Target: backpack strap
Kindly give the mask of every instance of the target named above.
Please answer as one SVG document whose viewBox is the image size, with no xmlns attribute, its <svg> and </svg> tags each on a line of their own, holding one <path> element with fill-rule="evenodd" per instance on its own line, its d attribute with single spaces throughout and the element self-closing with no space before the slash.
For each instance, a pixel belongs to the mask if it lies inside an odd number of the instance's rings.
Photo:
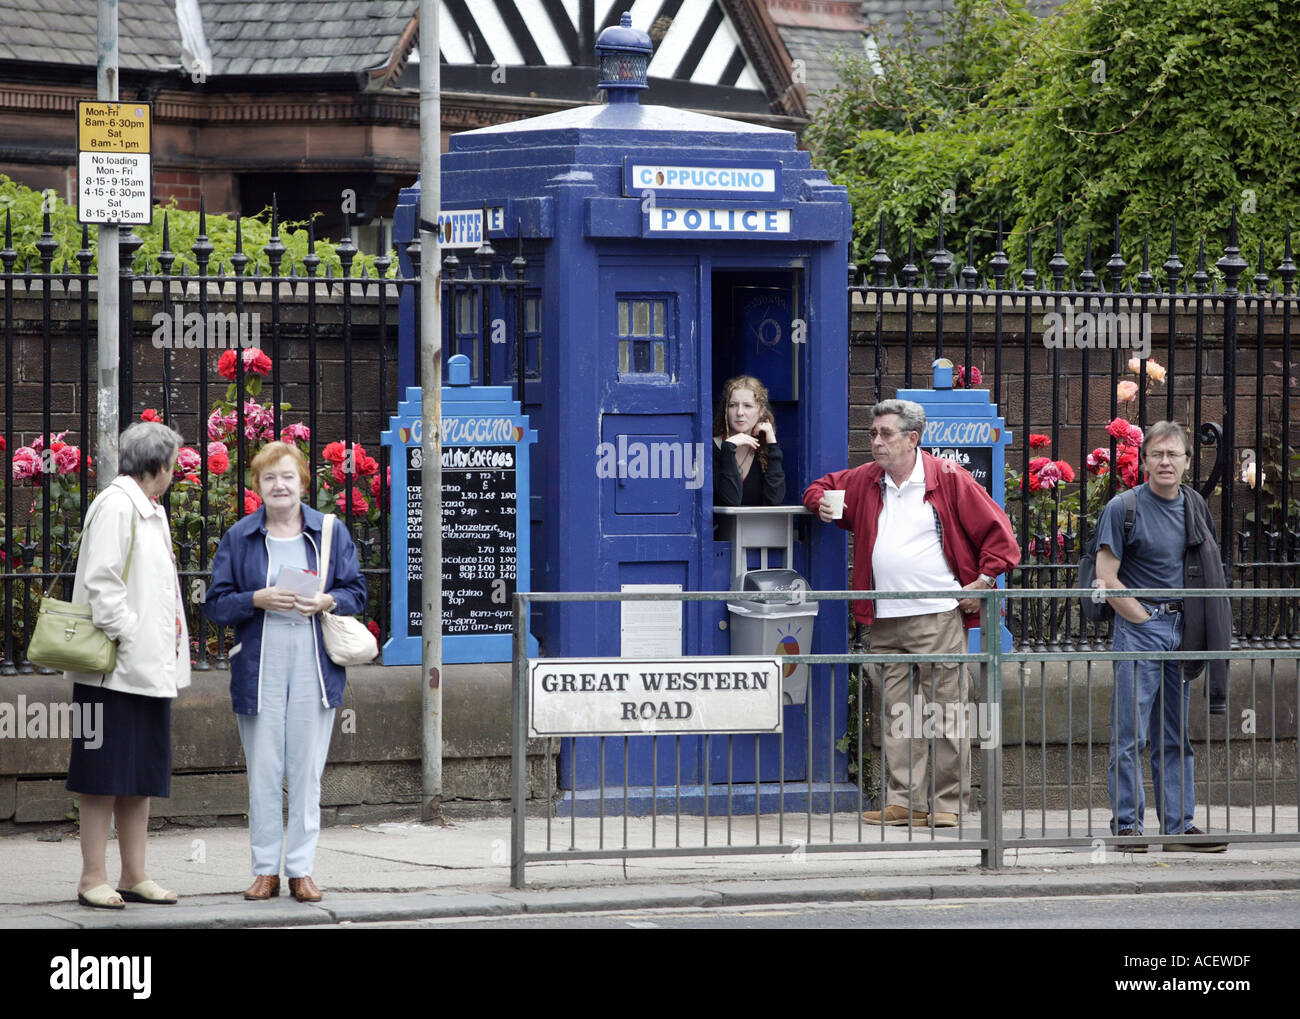
<svg viewBox="0 0 1300 1019">
<path fill-rule="evenodd" d="M 1135 524 L 1137 509 L 1137 495 L 1135 489 L 1130 488 L 1120 493 L 1125 512 L 1124 519 L 1124 538 L 1126 546 Z"/>
</svg>

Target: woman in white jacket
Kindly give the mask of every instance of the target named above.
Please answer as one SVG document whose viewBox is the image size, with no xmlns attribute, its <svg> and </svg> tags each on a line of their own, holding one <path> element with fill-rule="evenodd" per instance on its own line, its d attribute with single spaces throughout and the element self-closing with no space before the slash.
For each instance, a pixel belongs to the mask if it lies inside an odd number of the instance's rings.
<svg viewBox="0 0 1300 1019">
<path fill-rule="evenodd" d="M 145 863 L 150 797 L 170 794 L 171 753 L 170 702 L 190 681 L 190 648 L 168 522 L 157 500 L 170 485 L 182 436 L 161 423 L 138 423 L 125 429 L 120 438 L 120 474 L 96 498 L 90 508 L 77 565 L 72 601 L 90 605 L 95 625 L 118 643 L 115 669 L 111 674 L 64 673 L 74 684 L 74 702 L 95 721 L 82 740 L 73 740 L 66 788 L 79 794 L 82 864 L 77 901 L 91 907 L 121 909 L 128 902 L 173 904 L 178 897 L 149 878 Z M 122 875 L 115 889 L 107 883 L 106 852 L 109 828 L 116 815 Z"/>
</svg>

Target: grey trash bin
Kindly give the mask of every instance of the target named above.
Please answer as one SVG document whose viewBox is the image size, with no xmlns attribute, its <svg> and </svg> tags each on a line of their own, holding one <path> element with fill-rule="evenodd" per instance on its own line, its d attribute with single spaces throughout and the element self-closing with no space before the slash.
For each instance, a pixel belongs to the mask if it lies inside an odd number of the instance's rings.
<svg viewBox="0 0 1300 1019">
<path fill-rule="evenodd" d="M 749 601 L 729 602 L 731 654 L 737 655 L 811 654 L 814 624 L 819 606 L 817 602 L 791 603 Z M 788 569 L 750 570 L 743 575 L 739 591 L 808 591 L 810 586 L 796 571 Z M 809 671 L 806 663 L 788 663 L 783 671 L 783 703 L 788 704 L 806 704 Z"/>
</svg>

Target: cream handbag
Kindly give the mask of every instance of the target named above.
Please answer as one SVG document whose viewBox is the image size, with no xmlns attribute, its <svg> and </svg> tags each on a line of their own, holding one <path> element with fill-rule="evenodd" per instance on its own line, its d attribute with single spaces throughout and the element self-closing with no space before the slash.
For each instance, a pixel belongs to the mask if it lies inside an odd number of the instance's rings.
<svg viewBox="0 0 1300 1019">
<path fill-rule="evenodd" d="M 379 652 L 377 642 L 373 634 L 356 617 L 339 615 L 329 612 L 320 612 L 320 618 L 324 642 L 327 654 L 334 663 L 343 666 L 367 664 L 376 658 Z M 324 517 L 322 529 L 323 536 L 319 567 L 319 594 L 326 591 L 332 546 L 332 537 L 336 518 L 332 513 Z"/>
</svg>

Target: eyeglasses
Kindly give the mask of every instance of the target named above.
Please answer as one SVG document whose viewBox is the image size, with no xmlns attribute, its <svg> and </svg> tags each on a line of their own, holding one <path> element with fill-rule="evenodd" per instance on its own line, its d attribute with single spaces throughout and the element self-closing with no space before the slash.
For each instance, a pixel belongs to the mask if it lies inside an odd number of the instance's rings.
<svg viewBox="0 0 1300 1019">
<path fill-rule="evenodd" d="M 887 441 L 891 440 L 901 434 L 900 430 L 886 429 L 879 429 L 873 428 L 867 433 L 871 439 L 881 438 Z"/>
<path fill-rule="evenodd" d="M 1186 452 L 1178 452 L 1159 450 L 1150 450 L 1146 455 L 1148 459 L 1158 462 L 1162 462 L 1166 460 L 1173 462 L 1181 460 L 1187 456 Z"/>
</svg>

